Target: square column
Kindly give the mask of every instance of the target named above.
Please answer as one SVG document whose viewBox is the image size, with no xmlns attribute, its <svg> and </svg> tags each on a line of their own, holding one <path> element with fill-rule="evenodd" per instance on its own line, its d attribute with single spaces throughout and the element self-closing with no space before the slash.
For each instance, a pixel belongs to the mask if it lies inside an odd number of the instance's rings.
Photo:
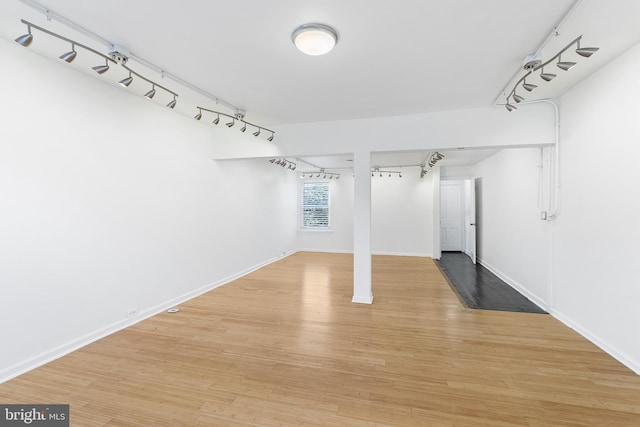
<svg viewBox="0 0 640 427">
<path fill-rule="evenodd" d="M 369 151 L 356 151 L 354 155 L 354 171 L 355 175 L 354 184 L 354 293 L 352 302 L 357 303 L 371 304 L 373 300 L 371 280 L 372 276 L 371 245 L 371 156 Z"/>
</svg>

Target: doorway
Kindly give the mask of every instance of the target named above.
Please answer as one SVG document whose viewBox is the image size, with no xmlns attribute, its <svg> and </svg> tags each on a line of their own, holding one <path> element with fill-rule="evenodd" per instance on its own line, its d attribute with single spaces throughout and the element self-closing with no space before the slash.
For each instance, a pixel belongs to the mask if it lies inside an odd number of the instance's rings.
<svg viewBox="0 0 640 427">
<path fill-rule="evenodd" d="M 476 202 L 475 198 L 476 182 L 475 178 L 453 180 L 441 180 L 440 185 L 440 250 L 446 252 L 459 252 L 467 254 L 474 265 L 476 261 Z"/>
</svg>

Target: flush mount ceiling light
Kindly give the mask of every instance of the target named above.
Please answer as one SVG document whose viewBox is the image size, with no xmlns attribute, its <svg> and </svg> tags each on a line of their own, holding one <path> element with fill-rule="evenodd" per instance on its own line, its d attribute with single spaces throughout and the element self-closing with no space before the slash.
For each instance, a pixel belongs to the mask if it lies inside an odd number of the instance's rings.
<svg viewBox="0 0 640 427">
<path fill-rule="evenodd" d="M 313 23 L 308 23 L 300 26 L 295 29 L 292 34 L 292 41 L 299 50 L 305 54 L 314 56 L 323 55 L 331 51 L 337 43 L 338 39 L 338 34 L 333 28 L 325 24 Z"/>
<path fill-rule="evenodd" d="M 526 82 L 526 78 L 540 71 L 539 77 L 546 82 L 552 81 L 558 75 L 551 73 L 544 72 L 544 67 L 557 60 L 556 66 L 564 71 L 568 71 L 574 67 L 577 63 L 572 61 L 562 61 L 561 55 L 568 51 L 572 46 L 576 45 L 575 53 L 583 57 L 588 58 L 600 49 L 596 47 L 588 47 L 584 48 L 579 45 L 583 36 L 579 36 L 571 42 L 555 55 L 547 61 L 543 63 L 538 59 L 530 55 L 525 58 L 524 67 L 526 74 L 517 81 L 513 88 L 506 97 L 506 103 L 502 105 L 510 112 L 518 108 L 512 102 L 519 103 L 525 100 L 522 96 L 518 95 L 516 91 L 520 85 L 526 90 L 530 92 L 539 86 Z"/>
</svg>

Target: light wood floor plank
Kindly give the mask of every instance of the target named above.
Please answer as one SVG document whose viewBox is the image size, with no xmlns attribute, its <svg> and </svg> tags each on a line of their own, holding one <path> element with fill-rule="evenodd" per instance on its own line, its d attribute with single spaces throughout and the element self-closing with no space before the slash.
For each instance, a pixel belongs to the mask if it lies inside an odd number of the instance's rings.
<svg viewBox="0 0 640 427">
<path fill-rule="evenodd" d="M 179 314 L 162 313 L 1 385 L 1 403 L 70 403 L 72 425 L 97 427 L 136 426 L 511 426 L 640 426 L 640 378 L 582 337 L 548 315 L 467 310 L 462 307 L 433 261 L 427 258 L 375 256 L 373 260 L 373 305 L 352 304 L 353 256 L 344 254 L 298 253 L 181 305 Z"/>
</svg>

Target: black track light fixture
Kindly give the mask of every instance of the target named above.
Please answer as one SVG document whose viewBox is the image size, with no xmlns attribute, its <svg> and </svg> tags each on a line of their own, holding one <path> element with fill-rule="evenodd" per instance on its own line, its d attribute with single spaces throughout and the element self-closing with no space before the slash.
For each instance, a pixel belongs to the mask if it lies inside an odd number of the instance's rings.
<svg viewBox="0 0 640 427">
<path fill-rule="evenodd" d="M 216 125 L 218 125 L 220 121 L 220 115 L 218 112 L 216 119 L 214 119 L 212 123 Z"/>
<path fill-rule="evenodd" d="M 247 126 L 246 122 L 243 122 L 243 127 L 239 130 L 244 133 L 246 131 L 247 127 Z"/>
<path fill-rule="evenodd" d="M 271 135 L 268 139 L 267 137 L 267 141 L 271 142 L 272 140 L 273 142 L 274 137 L 274 133 L 275 132 L 271 131 Z"/>
<path fill-rule="evenodd" d="M 259 128 L 258 127 L 256 132 L 253 132 L 253 136 L 258 137 L 260 134 L 261 129 Z"/>
<path fill-rule="evenodd" d="M 232 121 L 227 123 L 226 122 L 226 126 L 230 128 L 234 126 L 235 124 L 235 118 L 232 118 Z"/>
<path fill-rule="evenodd" d="M 199 108 L 198 107 L 199 112 L 193 117 L 197 120 L 201 120 L 202 116 L 202 110 Z"/>
</svg>

